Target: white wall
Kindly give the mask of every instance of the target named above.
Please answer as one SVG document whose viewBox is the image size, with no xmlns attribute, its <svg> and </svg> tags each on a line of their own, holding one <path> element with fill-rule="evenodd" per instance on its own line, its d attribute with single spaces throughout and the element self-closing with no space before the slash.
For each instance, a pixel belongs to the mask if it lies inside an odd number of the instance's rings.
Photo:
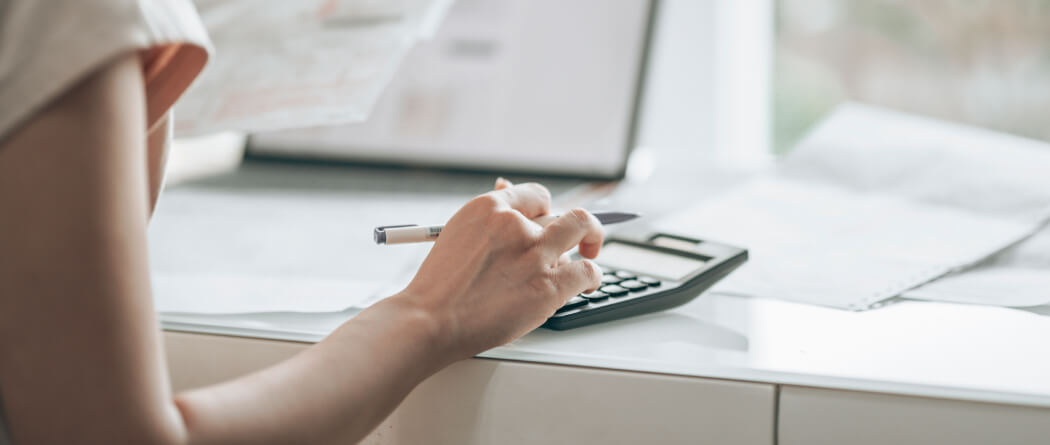
<svg viewBox="0 0 1050 445">
<path fill-rule="evenodd" d="M 745 163 L 765 161 L 769 153 L 773 23 L 773 0 L 661 0 L 658 14 L 645 90 L 639 139 L 640 145 L 656 150 L 677 149 L 695 150 L 713 154 L 717 159 Z"/>
</svg>

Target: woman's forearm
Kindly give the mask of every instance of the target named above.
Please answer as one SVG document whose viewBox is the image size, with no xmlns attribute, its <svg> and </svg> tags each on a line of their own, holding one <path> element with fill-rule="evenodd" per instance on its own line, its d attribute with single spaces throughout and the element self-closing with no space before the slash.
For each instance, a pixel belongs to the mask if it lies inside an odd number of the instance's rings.
<svg viewBox="0 0 1050 445">
<path fill-rule="evenodd" d="M 588 261 L 560 261 L 564 252 L 578 245 L 581 256 L 594 257 L 603 239 L 599 222 L 585 211 L 575 209 L 543 228 L 531 220 L 550 211 L 550 192 L 536 184 L 503 185 L 470 201 L 451 218 L 407 290 L 372 307 L 338 329 L 326 339 L 286 362 L 230 382 L 172 397 L 165 372 L 159 331 L 151 304 L 146 229 L 149 211 L 143 85 L 137 53 L 121 55 L 86 77 L 0 143 L 0 287 L 0 392 L 10 429 L 17 443 L 319 443 L 360 439 L 376 426 L 419 382 L 451 362 L 506 343 L 536 328 L 571 296 L 599 286 L 600 270 Z"/>
<path fill-rule="evenodd" d="M 233 381 L 180 394 L 176 398 L 191 443 L 351 443 L 362 438 L 378 425 L 418 383 L 453 360 L 436 322 L 428 313 L 401 296 L 395 296 L 376 304 L 339 328 L 324 340 L 285 362 Z"/>
</svg>

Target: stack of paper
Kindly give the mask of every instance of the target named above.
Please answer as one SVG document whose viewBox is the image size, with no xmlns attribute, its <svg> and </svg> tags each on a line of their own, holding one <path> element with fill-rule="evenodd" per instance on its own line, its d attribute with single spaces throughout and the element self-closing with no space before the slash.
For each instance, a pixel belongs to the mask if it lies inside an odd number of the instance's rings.
<svg viewBox="0 0 1050 445">
<path fill-rule="evenodd" d="M 751 261 L 715 288 L 723 292 L 778 298 L 855 310 L 863 310 L 951 272 L 966 269 L 1030 237 L 1050 216 L 1050 145 L 968 127 L 857 105 L 841 107 L 810 134 L 774 174 L 740 187 L 664 221 L 662 228 L 749 247 Z"/>
<path fill-rule="evenodd" d="M 366 118 L 384 88 L 394 76 L 397 67 L 414 43 L 433 34 L 452 0 L 327 0 L 268 1 L 248 0 L 197 0 L 197 5 L 216 48 L 216 54 L 201 77 L 180 101 L 176 111 L 176 132 L 180 137 L 229 130 L 259 131 L 362 121 Z"/>
</svg>

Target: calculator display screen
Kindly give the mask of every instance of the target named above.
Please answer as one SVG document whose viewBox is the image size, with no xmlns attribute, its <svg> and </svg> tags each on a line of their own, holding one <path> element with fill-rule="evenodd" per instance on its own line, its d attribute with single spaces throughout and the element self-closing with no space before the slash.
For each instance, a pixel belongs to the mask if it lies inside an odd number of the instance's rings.
<svg viewBox="0 0 1050 445">
<path fill-rule="evenodd" d="M 622 243 L 611 242 L 602 246 L 600 254 L 595 261 L 601 265 L 616 269 L 623 269 L 638 273 L 671 280 L 680 280 L 705 265 L 703 260 L 675 255 Z"/>
</svg>

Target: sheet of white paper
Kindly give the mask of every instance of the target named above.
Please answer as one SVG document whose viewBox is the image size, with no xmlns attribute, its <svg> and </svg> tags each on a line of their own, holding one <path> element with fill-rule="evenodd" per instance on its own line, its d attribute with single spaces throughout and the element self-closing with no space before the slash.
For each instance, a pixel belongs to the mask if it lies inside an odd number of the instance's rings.
<svg viewBox="0 0 1050 445">
<path fill-rule="evenodd" d="M 945 277 L 915 289 L 905 292 L 902 297 L 914 299 L 1018 307 L 1032 307 L 1050 305 L 1050 228 L 1045 228 L 1036 235 L 975 268 Z"/>
<path fill-rule="evenodd" d="M 280 311 L 297 312 L 336 312 L 368 302 L 382 286 L 378 283 L 358 282 L 342 279 L 330 279 L 272 276 L 220 274 L 172 274 L 161 273 L 152 275 L 155 292 L 156 312 L 216 314 L 255 313 Z"/>
<path fill-rule="evenodd" d="M 380 225 L 409 222 L 442 223 L 460 207 L 466 199 L 454 196 L 414 196 L 384 193 L 259 189 L 232 190 L 201 188 L 177 188 L 164 194 L 150 228 L 151 265 L 155 283 L 156 305 L 161 311 L 214 313 L 327 311 L 366 306 L 393 290 L 390 283 L 405 284 L 429 250 L 429 244 L 377 246 L 372 239 L 372 228 Z"/>
<path fill-rule="evenodd" d="M 780 166 L 779 172 L 787 178 L 832 184 L 860 192 L 890 195 L 920 202 L 946 205 L 1026 221 L 1040 221 L 1050 214 L 1050 144 L 987 130 L 861 105 L 853 104 L 840 107 L 813 130 Z"/>
<path fill-rule="evenodd" d="M 1043 144 L 856 105 L 839 110 L 806 139 L 776 174 L 744 186 L 681 213 L 659 224 L 664 229 L 749 247 L 751 261 L 715 287 L 718 291 L 778 298 L 860 311 L 948 273 L 978 263 L 1033 234 L 1050 214 L 1050 150 Z"/>
<path fill-rule="evenodd" d="M 969 271 L 940 279 L 916 289 L 904 293 L 901 297 L 913 299 L 1013 307 L 1029 307 L 1050 305 L 1050 269 L 1038 269 L 996 266 Z"/>
<path fill-rule="evenodd" d="M 416 41 L 432 34 L 447 10 L 451 0 L 318 0 L 282 1 L 231 0 L 197 0 L 197 5 L 216 48 L 216 53 L 202 75 L 179 102 L 176 115 L 176 133 L 182 137 L 228 130 L 259 131 L 360 121 L 365 119 L 407 52 Z"/>
<path fill-rule="evenodd" d="M 660 223 L 662 229 L 747 247 L 750 252 L 750 261 L 716 286 L 718 291 L 783 299 L 856 310 L 862 309 L 940 276 L 952 270 L 978 261 L 1027 235 L 1031 225 L 946 206 L 925 205 L 890 196 L 861 193 L 830 185 L 771 178 L 750 183 Z"/>
</svg>

